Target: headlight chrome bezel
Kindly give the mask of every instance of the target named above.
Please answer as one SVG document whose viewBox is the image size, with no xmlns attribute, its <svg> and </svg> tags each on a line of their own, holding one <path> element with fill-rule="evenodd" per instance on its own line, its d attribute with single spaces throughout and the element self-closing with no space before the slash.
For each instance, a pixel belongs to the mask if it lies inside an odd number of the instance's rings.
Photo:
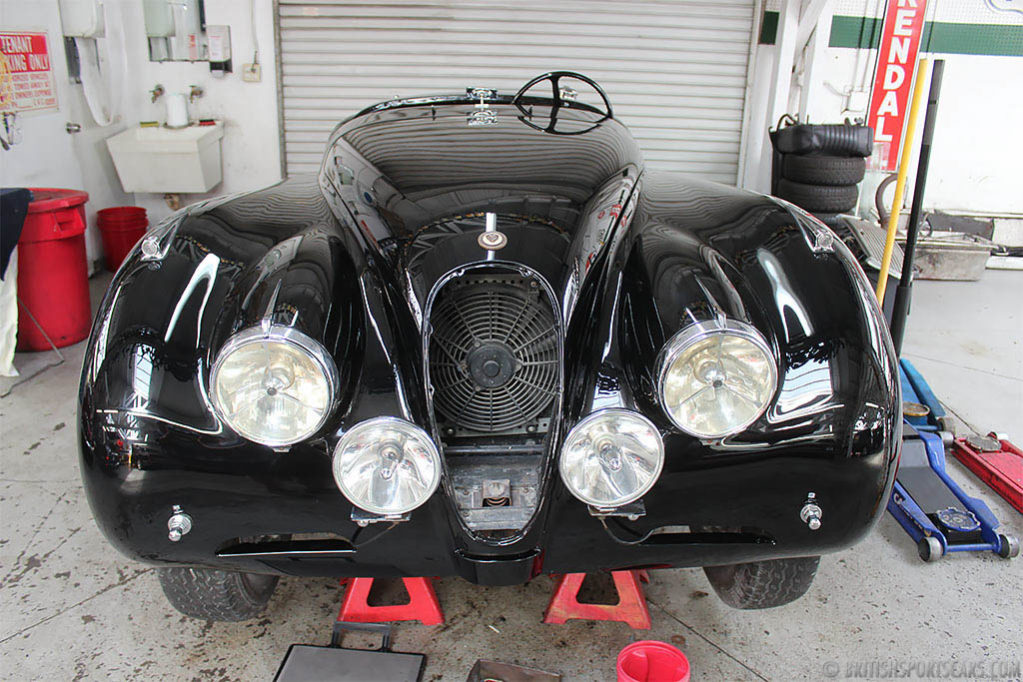
<svg viewBox="0 0 1023 682">
<path fill-rule="evenodd" d="M 278 324 L 252 326 L 237 332 L 226 341 L 218 352 L 210 372 L 209 397 L 217 415 L 226 426 L 239 435 L 253 442 L 272 447 L 287 447 L 306 440 L 321 430 L 335 410 L 339 398 L 340 377 L 334 360 L 320 343 L 294 327 Z M 233 353 L 249 345 L 267 342 L 289 345 L 304 354 L 319 367 L 327 384 L 328 398 L 327 405 L 315 426 L 297 438 L 267 438 L 260 434 L 249 433 L 233 424 L 219 400 L 218 377 L 225 363 Z"/>
<path fill-rule="evenodd" d="M 414 423 L 398 417 L 390 416 L 380 416 L 358 422 L 344 433 L 334 448 L 331 455 L 331 469 L 337 487 L 347 500 L 356 507 L 366 512 L 388 518 L 401 517 L 426 504 L 439 488 L 444 469 L 444 464 L 438 445 L 426 430 Z M 360 504 L 342 476 L 340 461 L 343 452 L 352 439 L 362 431 L 381 426 L 390 426 L 404 429 L 429 444 L 434 465 L 434 473 L 428 485 L 423 488 L 427 491 L 416 504 L 396 509 L 386 509 L 377 506 Z"/>
<path fill-rule="evenodd" d="M 664 346 L 658 355 L 657 366 L 657 394 L 658 402 L 664 413 L 675 427 L 687 434 L 705 440 L 717 440 L 743 431 L 757 421 L 772 404 L 778 388 L 778 375 L 777 356 L 762 333 L 750 324 L 732 319 L 714 319 L 691 324 L 676 333 Z M 665 386 L 669 371 L 681 354 L 696 344 L 717 335 L 725 335 L 742 338 L 757 347 L 765 356 L 770 375 L 770 384 L 769 397 L 753 417 L 734 425 L 728 431 L 712 433 L 699 433 L 678 422 L 667 403 L 665 395 Z"/>
<path fill-rule="evenodd" d="M 578 421 L 567 433 L 561 445 L 558 460 L 558 472 L 567 490 L 578 500 L 596 509 L 603 510 L 619 508 L 639 500 L 650 491 L 657 482 L 663 470 L 665 455 L 665 448 L 662 434 L 655 424 L 643 414 L 634 410 L 614 407 L 601 409 L 587 415 Z M 570 479 L 565 469 L 565 453 L 572 438 L 578 434 L 579 430 L 596 421 L 616 416 L 638 420 L 651 430 L 657 441 L 657 464 L 648 482 L 624 498 L 606 503 L 602 503 L 592 499 L 587 499 L 568 483 Z"/>
</svg>

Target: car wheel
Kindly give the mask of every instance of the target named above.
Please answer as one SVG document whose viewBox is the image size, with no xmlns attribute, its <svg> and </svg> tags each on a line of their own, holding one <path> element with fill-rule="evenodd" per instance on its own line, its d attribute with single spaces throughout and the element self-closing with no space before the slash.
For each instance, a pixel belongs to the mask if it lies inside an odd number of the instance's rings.
<svg viewBox="0 0 1023 682">
<path fill-rule="evenodd" d="M 856 185 L 829 186 L 805 184 L 782 178 L 778 184 L 778 196 L 793 203 L 811 213 L 839 213 L 853 209 L 856 205 L 858 200 L 858 189 Z"/>
<path fill-rule="evenodd" d="M 740 609 L 759 609 L 770 608 L 790 603 L 805 594 L 812 583 L 819 564 L 820 556 L 786 559 L 769 560 L 721 566 L 704 567 L 705 574 L 718 596 L 728 605 Z"/>
<path fill-rule="evenodd" d="M 863 179 L 865 172 L 865 159 L 857 157 L 816 156 L 804 156 L 788 154 L 784 156 L 782 173 L 783 177 L 797 182 L 815 185 L 853 185 L 858 183 Z"/>
<path fill-rule="evenodd" d="M 160 582 L 165 595 L 174 608 L 183 614 L 198 619 L 217 621 L 241 621 L 255 617 L 263 611 L 278 582 L 278 576 L 243 573 L 197 568 L 159 568 L 158 573 Z"/>
</svg>

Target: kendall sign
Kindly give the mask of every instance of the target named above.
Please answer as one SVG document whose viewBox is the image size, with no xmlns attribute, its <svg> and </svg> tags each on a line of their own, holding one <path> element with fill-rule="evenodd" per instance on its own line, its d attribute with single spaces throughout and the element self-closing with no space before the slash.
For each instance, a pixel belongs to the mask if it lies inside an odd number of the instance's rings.
<svg viewBox="0 0 1023 682">
<path fill-rule="evenodd" d="M 871 165 L 882 170 L 895 170 L 899 154 L 903 129 L 908 107 L 914 70 L 919 49 L 927 0 L 888 0 L 878 54 L 868 118 L 868 123 L 874 131 L 874 151 Z"/>
</svg>

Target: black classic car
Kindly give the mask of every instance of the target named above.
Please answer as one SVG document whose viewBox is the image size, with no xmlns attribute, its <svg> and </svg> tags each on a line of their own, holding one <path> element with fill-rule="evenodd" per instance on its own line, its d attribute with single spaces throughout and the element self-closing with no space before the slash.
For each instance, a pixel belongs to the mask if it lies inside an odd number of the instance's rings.
<svg viewBox="0 0 1023 682">
<path fill-rule="evenodd" d="M 336 126 L 316 177 L 297 177 L 260 191 L 208 201 L 178 211 L 142 241 L 117 273 L 97 314 L 82 373 L 79 431 L 82 475 L 93 512 L 110 543 L 131 558 L 157 565 L 167 598 L 185 615 L 224 620 L 251 618 L 265 606 L 280 575 L 345 577 L 456 576 L 481 584 L 517 584 L 542 574 L 668 567 L 703 567 L 716 592 L 731 606 L 756 609 L 787 603 L 809 589 L 821 554 L 849 547 L 871 531 L 890 494 L 900 446 L 900 393 L 890 336 L 860 265 L 834 233 L 800 209 L 774 198 L 646 167 L 634 141 L 597 85 L 579 74 L 555 71 L 528 82 L 515 96 L 485 89 L 383 102 Z"/>
</svg>

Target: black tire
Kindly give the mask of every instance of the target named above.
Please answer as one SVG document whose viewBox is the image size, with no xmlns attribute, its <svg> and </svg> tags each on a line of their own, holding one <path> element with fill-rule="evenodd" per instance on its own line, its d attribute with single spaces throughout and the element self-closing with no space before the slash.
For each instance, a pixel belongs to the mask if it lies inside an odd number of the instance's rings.
<svg viewBox="0 0 1023 682">
<path fill-rule="evenodd" d="M 798 558 L 770 560 L 722 566 L 703 567 L 707 577 L 718 596 L 728 605 L 740 609 L 765 609 L 787 604 L 804 595 L 812 583 L 819 564 L 819 556 Z"/>
<path fill-rule="evenodd" d="M 837 213 L 815 213 L 814 216 L 823 223 L 837 232 L 839 229 L 848 231 L 848 229 L 841 214 Z"/>
<path fill-rule="evenodd" d="M 863 179 L 865 172 L 865 159 L 857 157 L 818 156 L 804 156 L 789 154 L 783 157 L 782 177 L 801 183 L 832 186 L 857 184 Z"/>
<path fill-rule="evenodd" d="M 242 621 L 256 617 L 263 611 L 275 589 L 279 578 L 275 576 L 243 573 L 197 568 L 159 568 L 158 575 L 164 594 L 174 608 L 186 616 L 209 621 Z"/>
<path fill-rule="evenodd" d="M 787 200 L 812 213 L 839 213 L 851 210 L 856 206 L 858 199 L 858 187 L 854 185 L 832 186 L 814 185 L 799 183 L 783 178 L 778 182 L 778 197 Z"/>
</svg>

